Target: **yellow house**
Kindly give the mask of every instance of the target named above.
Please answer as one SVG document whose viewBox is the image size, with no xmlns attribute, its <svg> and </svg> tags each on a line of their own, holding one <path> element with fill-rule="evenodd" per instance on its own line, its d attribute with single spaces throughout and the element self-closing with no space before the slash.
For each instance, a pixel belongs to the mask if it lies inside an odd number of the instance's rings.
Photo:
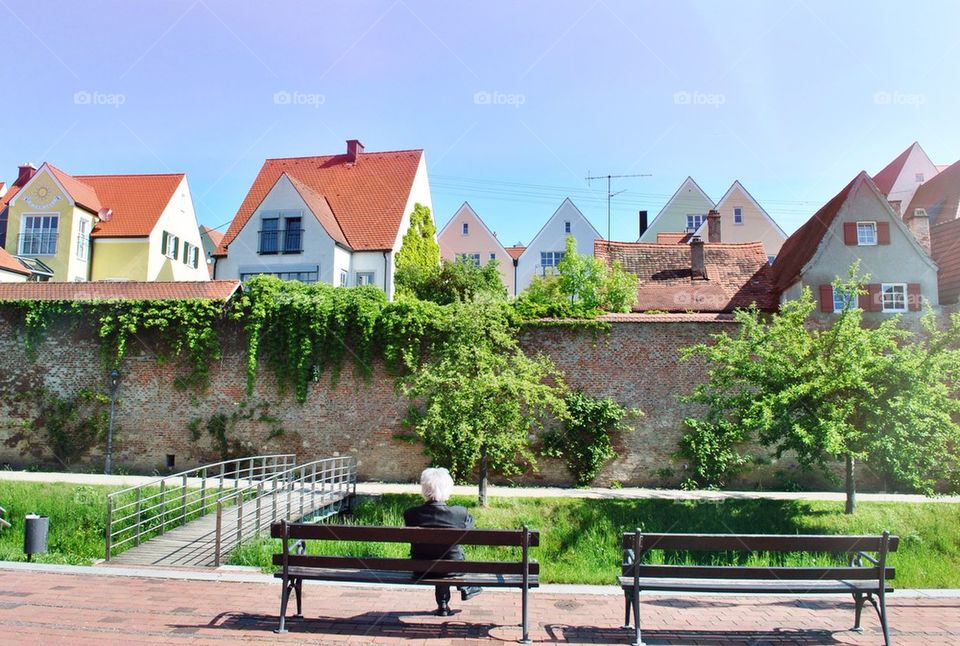
<svg viewBox="0 0 960 646">
<path fill-rule="evenodd" d="M 52 281 L 124 280 L 157 281 L 204 281 L 209 279 L 200 236 L 187 180 L 184 174 L 118 175 L 73 176 L 45 162 L 39 169 L 23 165 L 17 180 L 4 198 L 6 209 L 6 251 L 19 258 L 39 260 L 53 271 Z"/>
</svg>

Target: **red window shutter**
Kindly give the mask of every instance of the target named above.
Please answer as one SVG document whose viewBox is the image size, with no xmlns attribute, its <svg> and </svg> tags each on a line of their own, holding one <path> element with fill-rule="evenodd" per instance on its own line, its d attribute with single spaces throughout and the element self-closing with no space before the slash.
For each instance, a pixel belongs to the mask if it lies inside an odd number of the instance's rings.
<svg viewBox="0 0 960 646">
<path fill-rule="evenodd" d="M 890 245 L 890 222 L 877 222 L 877 245 Z"/>
<path fill-rule="evenodd" d="M 880 312 L 883 310 L 881 294 L 881 284 L 868 284 L 867 287 L 868 292 L 867 296 L 868 300 L 868 307 L 864 308 L 865 311 Z"/>
<path fill-rule="evenodd" d="M 921 285 L 917 283 L 909 283 L 907 286 L 907 295 L 908 311 L 917 311 L 921 310 L 922 301 L 921 292 Z"/>
<path fill-rule="evenodd" d="M 833 295 L 833 287 L 829 284 L 823 284 L 819 286 L 820 311 L 825 313 L 834 312 Z"/>
<path fill-rule="evenodd" d="M 844 245 L 857 245 L 858 241 L 857 230 L 857 226 L 856 222 L 843 222 Z"/>
</svg>

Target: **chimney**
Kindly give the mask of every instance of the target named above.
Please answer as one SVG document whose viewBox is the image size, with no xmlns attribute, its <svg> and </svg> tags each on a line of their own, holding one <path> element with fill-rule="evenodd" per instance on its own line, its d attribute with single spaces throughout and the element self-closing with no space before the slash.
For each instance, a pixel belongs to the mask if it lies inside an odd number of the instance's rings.
<svg viewBox="0 0 960 646">
<path fill-rule="evenodd" d="M 28 162 L 19 166 L 19 171 L 17 180 L 15 181 L 15 185 L 21 187 L 25 185 L 34 175 L 36 173 L 36 169 L 32 163 Z"/>
<path fill-rule="evenodd" d="M 696 279 L 706 279 L 704 248 L 704 242 L 699 236 L 695 236 L 690 240 L 691 266 L 691 278 Z"/>
<path fill-rule="evenodd" d="M 931 249 L 930 226 L 928 214 L 924 208 L 914 208 L 912 213 L 908 215 L 907 224 L 911 232 L 917 241 L 924 249 L 928 255 L 931 254 Z"/>
<path fill-rule="evenodd" d="M 643 236 L 645 232 L 648 228 L 648 212 L 645 210 L 639 210 L 639 234 L 638 239 Z"/>
<path fill-rule="evenodd" d="M 364 145 L 358 140 L 352 139 L 347 141 L 347 157 L 349 162 L 356 163 L 359 155 L 364 152 Z"/>
<path fill-rule="evenodd" d="M 721 243 L 721 224 L 719 211 L 715 210 L 710 210 L 707 217 L 708 241 L 710 243 Z"/>
<path fill-rule="evenodd" d="M 902 200 L 888 200 L 888 202 L 893 211 L 899 216 L 902 216 Z"/>
</svg>

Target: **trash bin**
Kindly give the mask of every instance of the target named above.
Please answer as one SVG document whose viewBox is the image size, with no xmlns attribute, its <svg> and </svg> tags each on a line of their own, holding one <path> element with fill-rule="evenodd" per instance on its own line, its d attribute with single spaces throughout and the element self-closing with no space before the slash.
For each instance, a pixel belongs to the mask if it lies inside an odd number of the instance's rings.
<svg viewBox="0 0 960 646">
<path fill-rule="evenodd" d="M 35 514 L 29 514 L 25 516 L 24 535 L 24 552 L 26 553 L 28 561 L 32 561 L 32 554 L 46 553 L 48 548 L 49 517 Z"/>
</svg>

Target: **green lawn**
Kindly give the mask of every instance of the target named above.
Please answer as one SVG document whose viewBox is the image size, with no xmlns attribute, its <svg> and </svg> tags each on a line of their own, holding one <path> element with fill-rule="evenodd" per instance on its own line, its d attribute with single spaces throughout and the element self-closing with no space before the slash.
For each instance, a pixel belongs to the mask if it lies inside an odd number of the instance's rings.
<svg viewBox="0 0 960 646">
<path fill-rule="evenodd" d="M 636 526 L 648 531 L 720 533 L 877 533 L 887 529 L 901 537 L 900 550 L 889 558 L 897 570 L 896 586 L 904 588 L 960 588 L 960 504 L 934 503 L 860 503 L 856 516 L 843 515 L 843 502 L 810 502 L 763 500 L 741 500 L 718 503 L 677 502 L 661 500 L 521 499 L 494 497 L 488 509 L 478 508 L 473 498 L 455 498 L 452 502 L 468 506 L 481 527 L 515 528 L 525 524 L 541 531 L 541 546 L 532 552 L 541 564 L 541 581 L 560 583 L 610 584 L 617 573 L 620 556 L 617 535 Z M 421 501 L 411 494 L 361 498 L 349 523 L 380 525 L 402 525 L 402 510 Z M 309 552 L 365 556 L 408 556 L 406 545 L 312 543 Z M 271 554 L 279 548 L 279 541 L 260 539 L 246 544 L 234 553 L 230 563 L 259 566 L 270 571 Z M 502 548 L 470 547 L 467 558 L 501 558 L 510 553 Z M 782 564 L 814 564 L 832 560 L 828 555 L 811 556 L 787 555 Z M 762 565 L 772 563 L 769 555 L 755 554 L 740 563 Z M 715 563 L 731 562 L 732 554 L 707 555 Z M 689 555 L 671 555 L 670 562 L 689 562 Z M 658 560 L 664 558 L 663 553 L 654 555 Z"/>
</svg>

